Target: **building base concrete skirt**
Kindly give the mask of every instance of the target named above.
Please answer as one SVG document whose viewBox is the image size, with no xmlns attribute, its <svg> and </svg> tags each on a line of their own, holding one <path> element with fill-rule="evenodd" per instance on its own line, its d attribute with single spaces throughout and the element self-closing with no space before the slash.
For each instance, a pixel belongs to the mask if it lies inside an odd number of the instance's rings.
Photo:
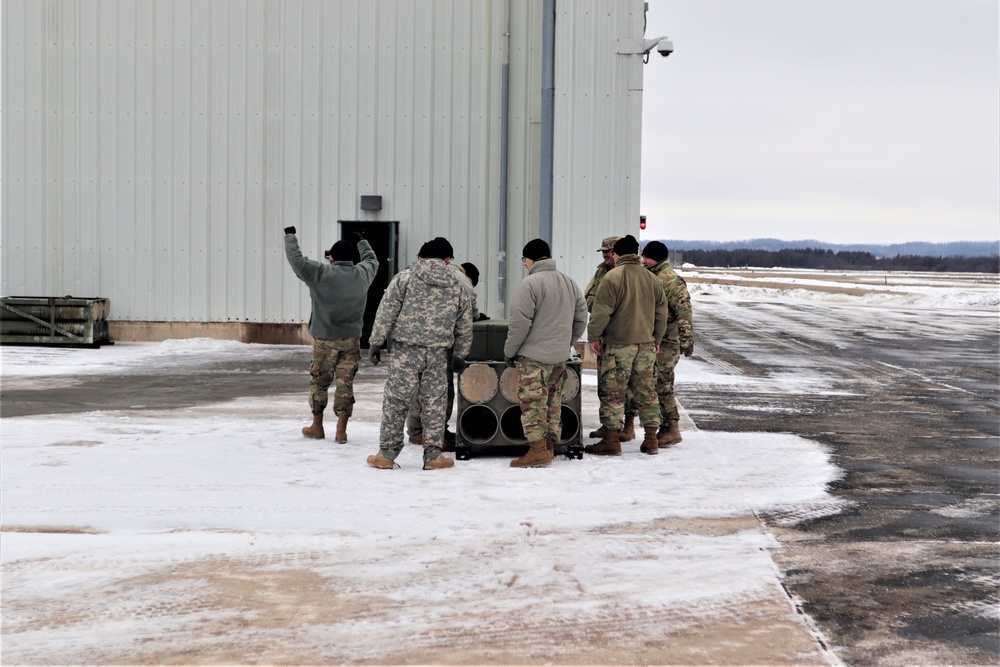
<svg viewBox="0 0 1000 667">
<path fill-rule="evenodd" d="M 272 344 L 312 344 L 313 340 L 309 333 L 307 324 L 232 322 L 217 323 L 207 322 L 151 322 L 113 321 L 109 322 L 109 336 L 112 341 L 121 342 L 159 342 L 172 339 L 207 338 L 239 341 L 245 343 Z"/>
</svg>

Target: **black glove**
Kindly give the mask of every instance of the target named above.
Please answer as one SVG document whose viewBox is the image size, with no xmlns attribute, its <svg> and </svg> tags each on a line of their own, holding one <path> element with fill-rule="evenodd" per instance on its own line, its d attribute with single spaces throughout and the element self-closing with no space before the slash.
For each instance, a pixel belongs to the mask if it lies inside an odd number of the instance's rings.
<svg viewBox="0 0 1000 667">
<path fill-rule="evenodd" d="M 693 341 L 689 346 L 683 349 L 682 351 L 685 357 L 691 357 L 693 354 L 694 350 L 694 346 Z"/>
<path fill-rule="evenodd" d="M 516 361 L 514 357 L 505 357 L 505 361 L 508 366 L 512 368 L 516 366 Z"/>
<path fill-rule="evenodd" d="M 468 366 L 468 364 L 464 358 L 458 357 L 454 357 L 452 361 L 452 369 L 455 373 L 459 374 L 463 372 Z"/>
<path fill-rule="evenodd" d="M 369 357 L 373 365 L 378 365 L 381 360 L 381 354 L 380 347 L 375 345 L 370 345 L 369 352 Z"/>
<path fill-rule="evenodd" d="M 477 321 L 481 321 L 490 320 L 490 318 L 486 315 L 484 313 L 480 313 Z"/>
<path fill-rule="evenodd" d="M 296 229 L 294 226 L 284 227 L 284 233 L 287 234 L 296 234 Z"/>
<path fill-rule="evenodd" d="M 363 235 L 361 232 L 355 231 L 350 234 L 350 238 L 356 246 L 360 241 L 365 240 Z"/>
</svg>

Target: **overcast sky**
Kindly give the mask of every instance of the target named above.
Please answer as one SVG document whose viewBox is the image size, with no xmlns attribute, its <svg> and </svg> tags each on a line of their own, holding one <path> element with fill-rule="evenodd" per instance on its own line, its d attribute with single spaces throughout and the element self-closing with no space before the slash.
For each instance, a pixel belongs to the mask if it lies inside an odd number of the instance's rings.
<svg viewBox="0 0 1000 667">
<path fill-rule="evenodd" d="M 915 241 L 997 240 L 1000 236 L 1000 90 L 998 83 L 998 4 L 993 0 L 649 0 L 646 37 L 668 35 L 676 49 L 667 59 L 653 53 L 644 67 L 643 153 L 641 207 L 649 222 L 643 238 L 733 240 L 766 237 L 788 240 L 813 239 L 836 243 L 888 243 Z"/>
</svg>

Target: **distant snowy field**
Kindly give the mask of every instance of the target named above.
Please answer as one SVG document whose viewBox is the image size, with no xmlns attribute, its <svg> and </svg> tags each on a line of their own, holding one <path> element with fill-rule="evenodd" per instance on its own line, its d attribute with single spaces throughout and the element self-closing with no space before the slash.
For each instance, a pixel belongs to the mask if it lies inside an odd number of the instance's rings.
<svg viewBox="0 0 1000 667">
<path fill-rule="evenodd" d="M 688 281 L 695 301 L 700 296 L 740 298 L 758 301 L 818 301 L 864 306 L 916 307 L 932 309 L 937 307 L 1000 310 L 1000 277 L 994 274 L 903 272 L 841 272 L 774 268 L 732 269 L 702 268 L 686 265 L 677 272 Z"/>
<path fill-rule="evenodd" d="M 135 410 L 11 418 L 2 421 L 3 661 L 7 663 L 152 662 L 181 654 L 191 661 L 386 661 L 408 655 L 430 662 L 435 646 L 465 647 L 476 663 L 492 656 L 480 644 L 505 651 L 504 626 L 530 644 L 530 632 L 518 629 L 527 617 L 554 632 L 536 648 L 544 656 L 572 655 L 591 627 L 621 628 L 624 634 L 606 639 L 607 646 L 631 646 L 709 619 L 731 618 L 782 595 L 769 551 L 779 545 L 755 520 L 754 513 L 829 514 L 842 508 L 826 489 L 841 474 L 821 444 L 788 434 L 705 432 L 688 425 L 681 444 L 648 458 L 629 442 L 621 458 L 557 459 L 549 469 L 511 470 L 506 458 L 478 457 L 443 472 L 421 472 L 419 450 L 407 445 L 395 471 L 368 469 L 363 459 L 377 447 L 377 406 L 350 422 L 348 445 L 306 440 L 298 433 L 306 418 L 304 391 L 177 410 L 148 410 L 138 395 Z M 1000 298 L 996 277 L 821 274 L 775 270 L 747 272 L 686 269 L 696 308 L 715 299 L 847 301 L 861 307 L 895 304 L 918 309 L 965 308 L 996 315 Z M 247 377 L 271 346 L 198 339 L 108 346 L 99 350 L 0 348 L 0 382 L 25 388 L 38 378 L 154 372 L 156 366 L 198 368 L 222 356 L 245 361 Z M 686 383 L 721 381 L 717 372 L 692 359 L 682 359 L 677 376 Z M 359 389 L 377 398 L 385 375 L 368 369 L 359 376 Z M 584 376 L 585 406 L 595 404 L 593 372 Z M 821 393 L 829 388 L 806 378 L 794 390 Z M 783 607 L 778 622 L 800 628 L 791 606 Z"/>
</svg>

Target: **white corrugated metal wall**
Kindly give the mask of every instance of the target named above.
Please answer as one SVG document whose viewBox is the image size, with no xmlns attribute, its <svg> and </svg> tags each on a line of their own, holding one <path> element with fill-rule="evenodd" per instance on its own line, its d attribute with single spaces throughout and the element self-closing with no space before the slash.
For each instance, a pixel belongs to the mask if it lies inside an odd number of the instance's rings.
<svg viewBox="0 0 1000 667">
<path fill-rule="evenodd" d="M 553 252 L 561 269 L 579 281 L 583 289 L 601 261 L 600 240 L 611 235 L 639 234 L 639 195 L 641 156 L 642 60 L 641 55 L 624 55 L 616 53 L 618 41 L 640 39 L 644 29 L 643 2 L 605 2 L 601 0 L 558 2 L 557 12 L 554 187 L 553 218 Z"/>
<path fill-rule="evenodd" d="M 400 220 L 400 263 L 411 262 L 421 242 L 437 234 L 451 238 L 459 261 L 474 261 L 484 273 L 479 297 L 485 313 L 503 314 L 497 291 L 502 64 L 509 59 L 508 144 L 508 292 L 524 274 L 517 257 L 524 242 L 537 235 L 541 3 L 500 0 L 294 1 L 260 0 L 3 0 L 3 16 L 3 295 L 109 296 L 117 320 L 216 322 L 300 322 L 308 319 L 308 297 L 284 262 L 281 227 L 296 224 L 305 252 L 316 257 L 337 238 L 336 220 Z M 566 269 L 583 284 L 596 264 L 595 242 L 638 215 L 638 109 L 635 58 L 614 55 L 615 39 L 640 35 L 642 1 L 581 0 L 558 3 L 554 250 Z M 358 210 L 361 194 L 382 194 L 385 208 L 377 214 Z"/>
</svg>

